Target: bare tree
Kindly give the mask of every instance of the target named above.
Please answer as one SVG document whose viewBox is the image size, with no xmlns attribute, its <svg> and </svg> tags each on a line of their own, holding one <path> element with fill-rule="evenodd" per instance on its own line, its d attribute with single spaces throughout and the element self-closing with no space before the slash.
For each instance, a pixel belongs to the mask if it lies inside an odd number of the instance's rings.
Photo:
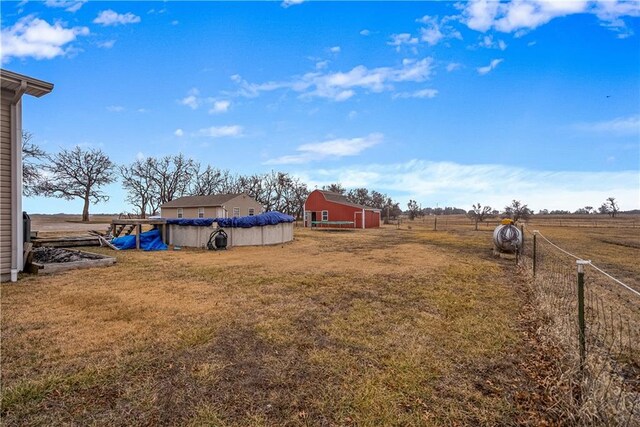
<svg viewBox="0 0 640 427">
<path fill-rule="evenodd" d="M 302 218 L 304 210 L 304 204 L 309 194 L 309 191 L 307 185 L 298 179 L 295 179 L 293 185 L 292 190 L 290 194 L 290 198 L 292 202 L 291 214 L 296 216 L 298 219 Z"/>
<path fill-rule="evenodd" d="M 152 215 L 157 212 L 159 205 L 159 197 L 158 186 L 152 178 L 153 170 L 152 164 L 153 160 L 150 158 L 136 160 L 132 165 L 119 167 L 122 178 L 123 187 L 127 192 L 127 200 L 138 209 L 141 218 L 145 218 L 147 213 Z"/>
<path fill-rule="evenodd" d="M 322 186 L 322 190 L 329 191 L 341 194 L 345 194 L 346 193 L 346 189 L 339 183 L 334 183 L 324 186 Z"/>
<path fill-rule="evenodd" d="M 479 203 L 472 205 L 474 210 L 470 210 L 467 214 L 471 219 L 475 221 L 475 230 L 478 231 L 478 222 L 483 222 L 486 217 L 491 214 L 492 208 L 489 206 L 483 206 Z"/>
<path fill-rule="evenodd" d="M 607 214 L 613 218 L 616 216 L 619 211 L 619 209 L 618 205 L 615 200 L 615 197 L 608 197 L 599 209 L 599 212 L 602 213 Z"/>
<path fill-rule="evenodd" d="M 516 223 L 519 219 L 525 220 L 529 219 L 532 214 L 532 212 L 526 204 L 522 204 L 522 202 L 517 200 L 513 200 L 511 205 L 505 207 L 503 214 L 507 217 L 512 219 Z"/>
<path fill-rule="evenodd" d="M 36 189 L 37 193 L 50 197 L 56 197 L 71 200 L 75 198 L 81 198 L 84 202 L 82 221 L 89 221 L 89 204 L 108 200 L 109 196 L 100 191 L 102 187 L 115 181 L 115 166 L 104 152 L 98 149 L 82 150 L 79 146 L 71 150 L 63 149 L 56 154 L 48 157 L 49 163 L 42 168 L 51 175 L 45 180 L 41 180 Z"/>
<path fill-rule="evenodd" d="M 229 180 L 229 171 L 215 168 L 210 165 L 208 165 L 201 173 L 199 164 L 196 164 L 194 178 L 190 192 L 191 195 L 201 196 L 225 193 L 226 188 Z"/>
<path fill-rule="evenodd" d="M 361 205 L 370 206 L 371 198 L 368 188 L 355 188 L 357 189 L 352 189 L 347 192 L 347 199 L 352 202 Z"/>
<path fill-rule="evenodd" d="M 421 210 L 419 205 L 418 204 L 415 200 L 410 200 L 407 205 L 408 209 L 409 219 L 412 220 L 416 217 L 419 216 Z"/>
<path fill-rule="evenodd" d="M 585 206 L 584 208 L 580 208 L 575 211 L 574 214 L 591 214 L 596 212 L 596 210 L 591 206 Z"/>
<path fill-rule="evenodd" d="M 150 158 L 150 179 L 157 185 L 159 201 L 160 204 L 166 203 L 176 198 L 181 197 L 187 194 L 192 180 L 197 173 L 196 164 L 192 159 L 184 157 L 184 155 L 180 154 L 175 156 L 166 156 L 160 159 Z"/>
<path fill-rule="evenodd" d="M 286 173 L 281 172 L 271 171 L 270 173 L 247 176 L 240 176 L 239 179 L 241 189 L 254 198 L 264 206 L 265 210 L 270 211 L 274 210 L 298 217 L 302 214 L 304 202 L 308 194 L 307 186 L 298 179 Z"/>
<path fill-rule="evenodd" d="M 26 130 L 22 130 L 22 137 L 23 189 L 23 195 L 27 197 L 37 195 L 37 191 L 39 183 L 43 179 L 42 170 L 43 165 L 39 163 L 41 161 L 47 158 L 47 153 L 35 144 L 32 142 L 33 134 Z"/>
</svg>

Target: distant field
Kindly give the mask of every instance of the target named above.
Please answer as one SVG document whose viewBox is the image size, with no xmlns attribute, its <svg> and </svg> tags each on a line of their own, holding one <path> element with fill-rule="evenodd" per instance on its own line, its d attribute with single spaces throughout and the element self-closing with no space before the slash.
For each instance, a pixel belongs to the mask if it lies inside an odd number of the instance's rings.
<svg viewBox="0 0 640 427">
<path fill-rule="evenodd" d="M 462 217 L 438 218 L 438 231 L 433 231 L 433 217 L 372 230 L 329 232 L 296 228 L 294 242 L 270 247 L 243 247 L 221 252 L 186 250 L 150 253 L 92 248 L 95 252 L 115 254 L 119 263 L 111 268 L 73 271 L 49 277 L 23 277 L 19 283 L 2 285 L 2 420 L 4 425 L 112 424 L 117 425 L 401 425 L 537 425 L 562 422 L 547 414 L 555 399 L 544 390 L 554 374 L 548 360 L 556 356 L 535 339 L 536 319 L 526 288 L 512 261 L 491 256 L 491 225 L 474 232 L 472 222 Z M 532 224 L 549 236 L 604 263 L 636 280 L 640 269 L 636 264 L 638 229 L 587 229 L 549 226 L 538 220 Z M 622 239 L 630 245 L 611 244 Z"/>
</svg>

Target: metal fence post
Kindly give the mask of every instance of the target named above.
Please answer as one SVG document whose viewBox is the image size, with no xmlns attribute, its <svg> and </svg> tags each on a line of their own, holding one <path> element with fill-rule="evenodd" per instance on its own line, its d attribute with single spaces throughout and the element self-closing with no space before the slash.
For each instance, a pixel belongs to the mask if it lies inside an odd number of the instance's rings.
<svg viewBox="0 0 640 427">
<path fill-rule="evenodd" d="M 434 231 L 437 231 L 437 216 L 435 216 L 434 219 Z"/>
<path fill-rule="evenodd" d="M 578 301 L 578 314 L 579 336 L 580 362 L 580 370 L 583 371 L 586 357 L 585 320 L 584 301 L 584 265 L 590 264 L 590 261 L 581 260 L 577 260 L 577 269 Z"/>
<path fill-rule="evenodd" d="M 535 280 L 536 275 L 537 259 L 537 252 L 536 242 L 538 230 L 533 230 L 532 256 L 533 276 Z"/>
</svg>

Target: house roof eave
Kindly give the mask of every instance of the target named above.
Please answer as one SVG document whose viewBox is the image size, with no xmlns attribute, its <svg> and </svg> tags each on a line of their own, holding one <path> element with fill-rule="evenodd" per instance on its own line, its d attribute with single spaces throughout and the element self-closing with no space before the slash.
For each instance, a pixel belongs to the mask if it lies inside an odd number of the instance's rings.
<svg viewBox="0 0 640 427">
<path fill-rule="evenodd" d="M 21 92 L 36 97 L 40 97 L 49 93 L 53 90 L 54 86 L 52 83 L 47 82 L 7 70 L 3 69 L 0 69 L 0 77 L 1 87 L 15 92 Z"/>
</svg>

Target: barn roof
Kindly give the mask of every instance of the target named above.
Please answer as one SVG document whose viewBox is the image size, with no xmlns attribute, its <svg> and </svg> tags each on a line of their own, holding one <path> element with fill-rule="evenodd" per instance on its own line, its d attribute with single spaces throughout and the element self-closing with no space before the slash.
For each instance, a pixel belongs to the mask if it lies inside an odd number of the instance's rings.
<svg viewBox="0 0 640 427">
<path fill-rule="evenodd" d="M 235 194 L 221 194 L 201 196 L 186 196 L 173 200 L 162 205 L 161 208 L 174 208 L 197 207 L 213 207 L 222 206 L 229 201 L 243 194 L 244 193 L 239 193 Z"/>
<path fill-rule="evenodd" d="M 327 201 L 337 203 L 344 205 L 361 209 L 370 210 L 381 210 L 379 209 L 370 207 L 363 205 L 357 204 L 349 201 L 345 195 L 339 193 L 323 190 L 316 190 L 318 191 L 323 194 L 323 195 Z"/>
</svg>

